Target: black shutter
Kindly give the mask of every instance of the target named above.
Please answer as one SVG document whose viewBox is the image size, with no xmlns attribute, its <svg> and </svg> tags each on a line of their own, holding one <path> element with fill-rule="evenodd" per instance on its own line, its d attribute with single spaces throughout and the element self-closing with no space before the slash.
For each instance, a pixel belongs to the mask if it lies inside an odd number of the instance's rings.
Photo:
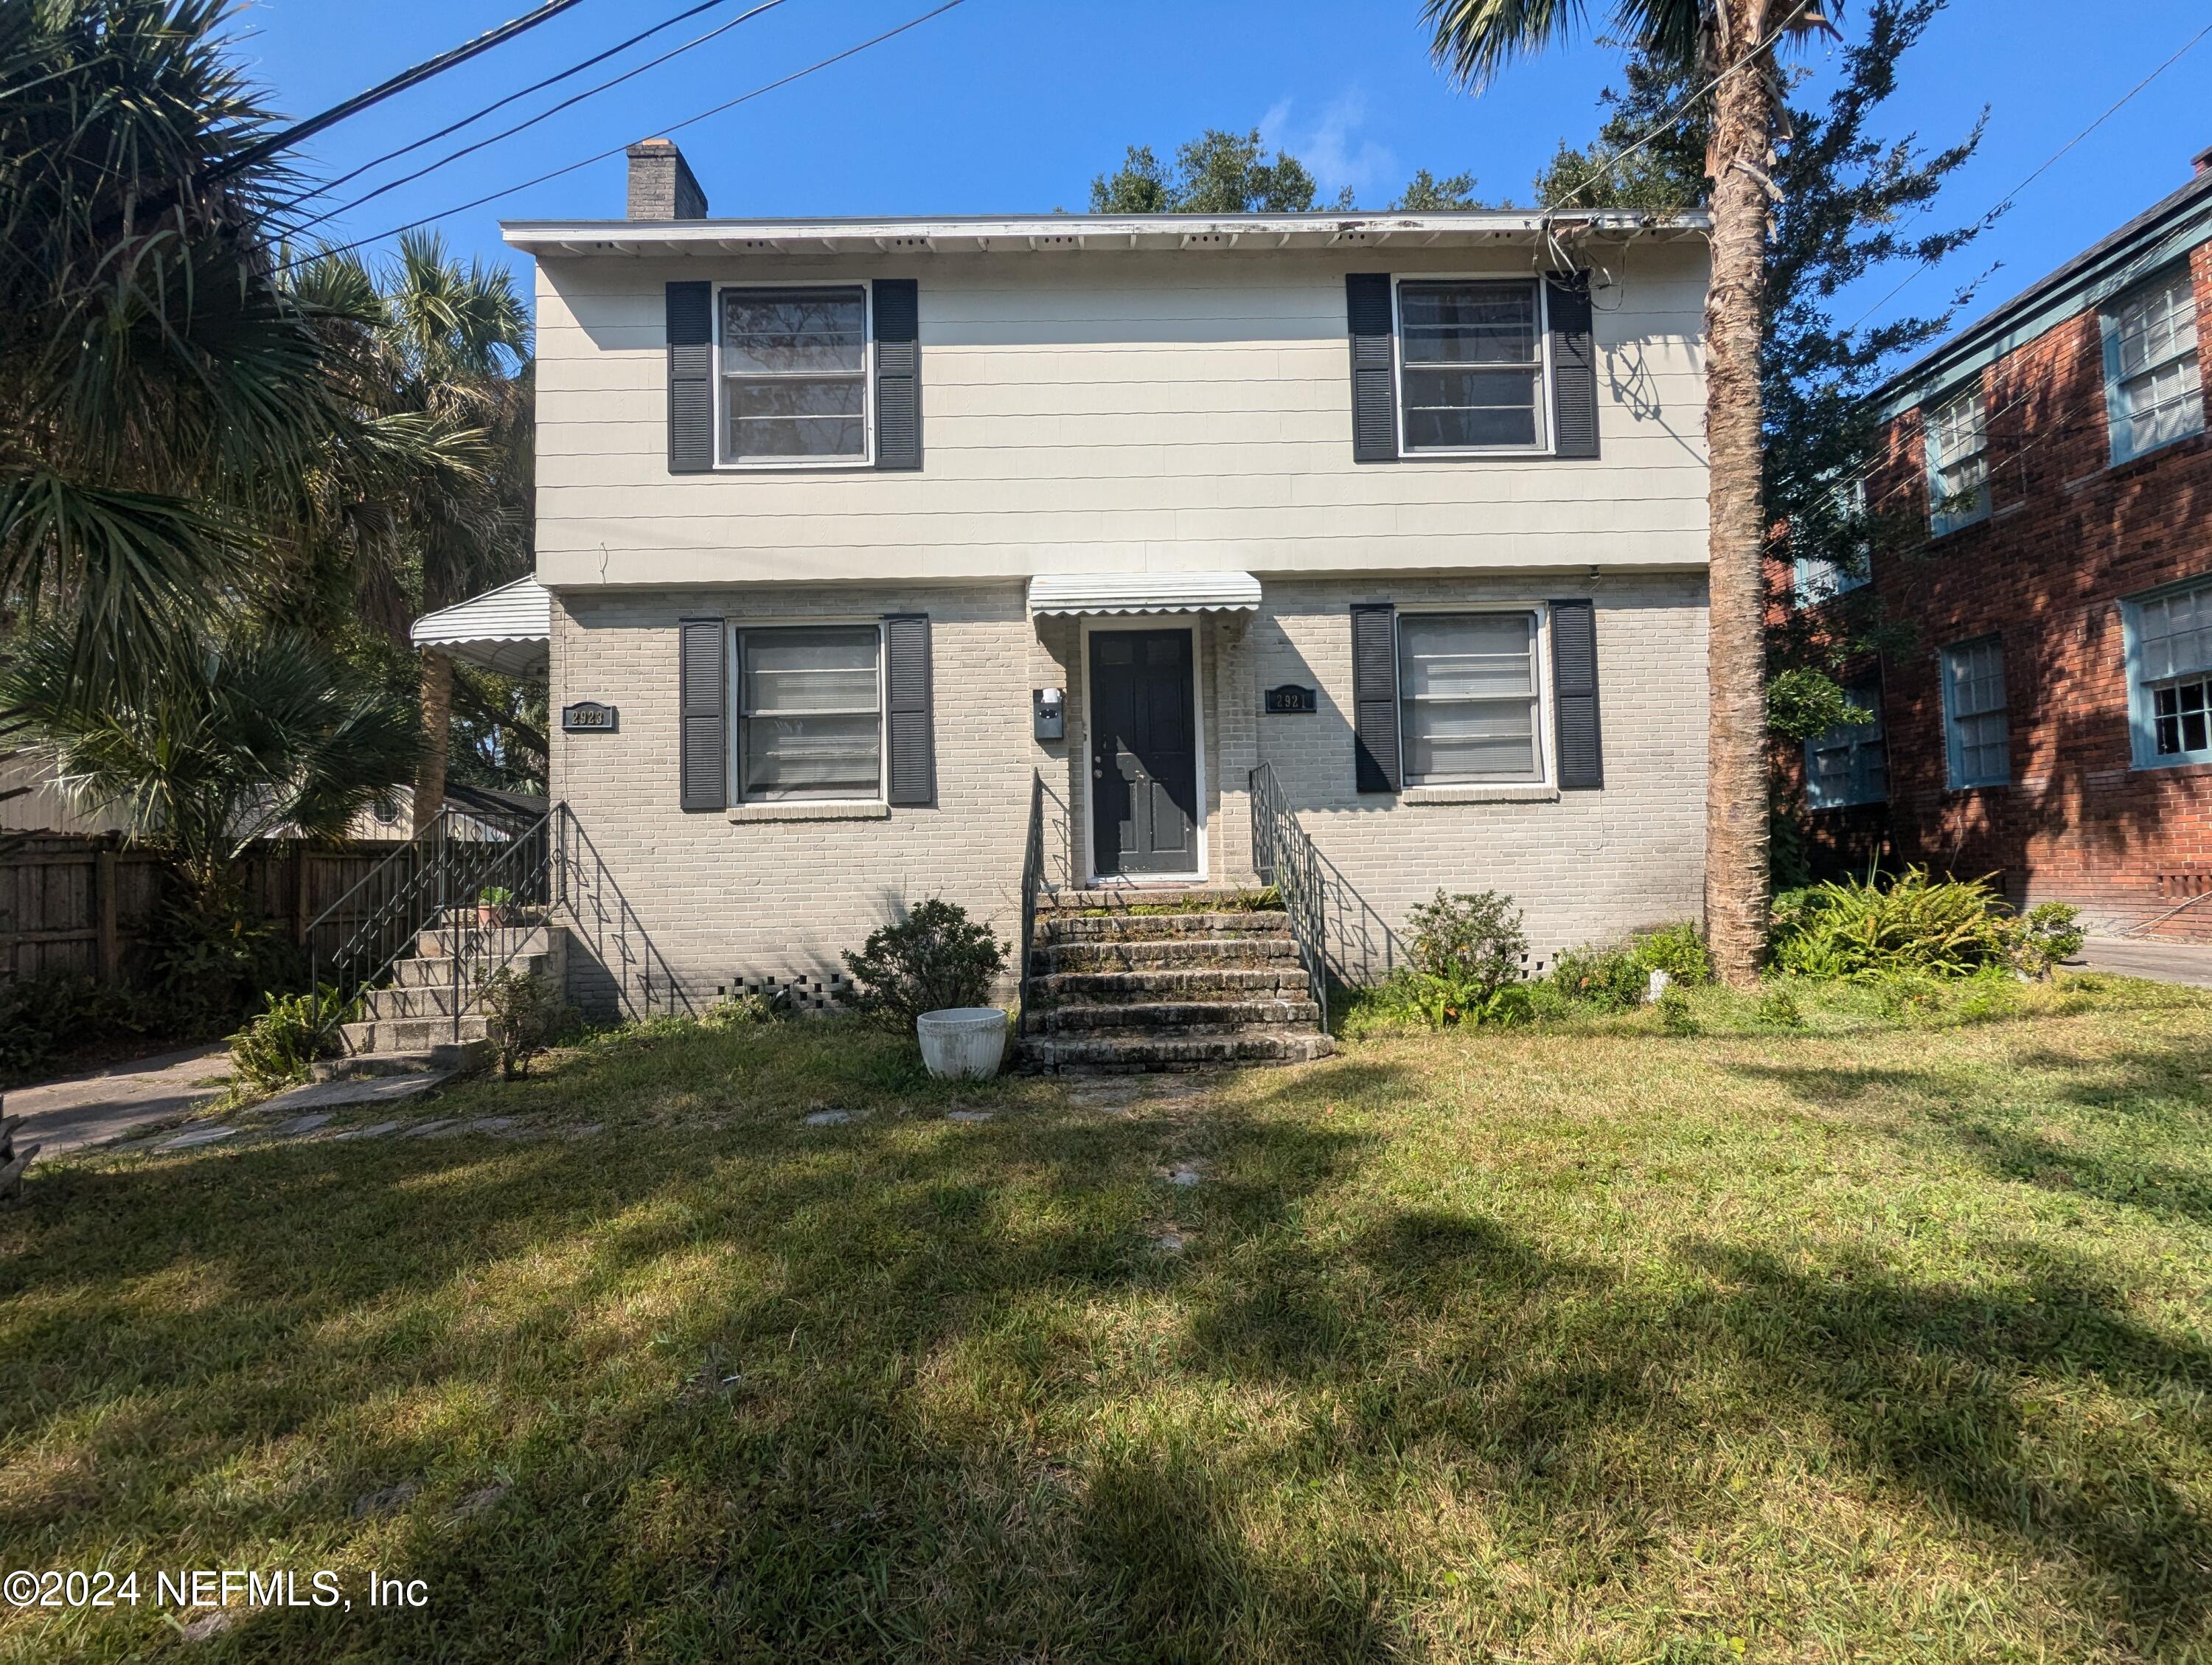
<svg viewBox="0 0 2212 1665">
<path fill-rule="evenodd" d="M 667 447 L 670 473 L 709 472 L 714 465 L 711 283 L 702 281 L 665 284 L 668 408 Z"/>
<path fill-rule="evenodd" d="M 1562 459 L 1596 459 L 1599 455 L 1596 372 L 1588 272 L 1577 272 L 1567 277 L 1552 276 L 1546 284 L 1553 382 L 1553 453 Z"/>
<path fill-rule="evenodd" d="M 1599 695 L 1593 600 L 1582 599 L 1550 602 L 1551 638 L 1559 786 L 1565 790 L 1596 789 L 1603 786 Z"/>
<path fill-rule="evenodd" d="M 894 805 L 929 805 L 934 801 L 933 714 L 930 623 L 927 614 L 886 615 L 884 619 L 888 761 L 888 801 Z"/>
<path fill-rule="evenodd" d="M 720 618 L 679 620 L 679 760 L 681 809 L 688 811 L 720 810 L 727 805 L 727 678 L 725 665 L 726 625 Z"/>
<path fill-rule="evenodd" d="M 872 307 L 876 356 L 876 467 L 880 470 L 918 471 L 921 465 L 918 326 L 918 284 L 916 280 L 876 279 Z"/>
<path fill-rule="evenodd" d="M 1393 462 L 1398 459 L 1395 392 L 1391 282 L 1389 274 L 1350 274 L 1346 276 L 1347 322 L 1350 347 L 1354 450 L 1354 461 L 1359 463 Z"/>
<path fill-rule="evenodd" d="M 1399 720 L 1399 699 L 1394 605 L 1390 604 L 1368 604 L 1352 606 L 1356 789 L 1361 793 L 1395 793 L 1400 790 L 1402 778 Z"/>
</svg>

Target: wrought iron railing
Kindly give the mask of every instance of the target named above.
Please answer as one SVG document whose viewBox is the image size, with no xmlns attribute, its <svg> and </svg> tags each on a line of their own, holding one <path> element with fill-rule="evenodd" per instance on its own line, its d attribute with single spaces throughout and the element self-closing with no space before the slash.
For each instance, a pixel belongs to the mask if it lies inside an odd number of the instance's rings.
<svg viewBox="0 0 2212 1665">
<path fill-rule="evenodd" d="M 570 966 L 571 991 L 592 1007 L 612 1007 L 629 1018 L 695 1013 L 695 1005 L 651 939 L 576 817 L 564 802 L 554 808 L 553 909 L 565 920 L 582 958 Z"/>
<path fill-rule="evenodd" d="M 1329 1032 L 1329 985 L 1326 938 L 1328 899 L 1322 860 L 1284 797 L 1271 765 L 1262 763 L 1249 773 L 1254 867 L 1262 883 L 1274 886 L 1280 896 L 1325 1034 Z"/>
<path fill-rule="evenodd" d="M 1036 915 L 1044 870 L 1043 785 L 1042 775 L 1033 770 L 1031 799 L 1022 880 L 1020 932 L 1018 945 L 1018 988 L 1020 1033 L 1028 1033 L 1032 1026 L 1030 994 L 1035 956 Z"/>
</svg>

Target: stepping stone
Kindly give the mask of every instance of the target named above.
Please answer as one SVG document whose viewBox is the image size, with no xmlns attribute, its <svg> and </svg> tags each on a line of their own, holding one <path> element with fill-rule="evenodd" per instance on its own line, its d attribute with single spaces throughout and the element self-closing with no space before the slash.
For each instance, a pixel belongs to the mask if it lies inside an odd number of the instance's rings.
<svg viewBox="0 0 2212 1665">
<path fill-rule="evenodd" d="M 208 1145 L 234 1135 L 243 1130 L 234 1127 L 193 1129 L 179 1134 L 157 1147 L 157 1151 L 165 1152 L 189 1149 Z"/>
<path fill-rule="evenodd" d="M 408 1480 L 365 1495 L 354 1502 L 349 1511 L 355 1519 L 383 1513 L 402 1506 L 412 1499 L 420 1491 L 420 1484 Z"/>
<path fill-rule="evenodd" d="M 1154 1246 L 1164 1253 L 1181 1253 L 1190 1241 L 1185 1235 L 1176 1231 L 1168 1230 L 1155 1234 L 1152 1240 Z"/>
<path fill-rule="evenodd" d="M 449 1518 L 456 1520 L 465 1519 L 495 1504 L 507 1494 L 511 1488 L 506 1484 L 495 1484 L 471 1493 L 459 1500 L 452 1510 Z"/>
<path fill-rule="evenodd" d="M 580 1126 L 566 1131 L 562 1136 L 570 1139 L 583 1139 L 595 1136 L 602 1131 L 604 1124 L 596 1122 Z"/>
<path fill-rule="evenodd" d="M 1200 1183 L 1202 1176 L 1195 1168 L 1185 1167 L 1170 1171 L 1168 1176 L 1170 1182 L 1178 1187 L 1188 1188 L 1194 1187 Z"/>
<path fill-rule="evenodd" d="M 435 1136 L 445 1130 L 454 1126 L 458 1119 L 453 1118 L 434 1119 L 420 1124 L 402 1137 L 425 1139 Z"/>
<path fill-rule="evenodd" d="M 331 1135 L 332 1140 L 343 1140 L 380 1137 L 393 1132 L 405 1125 L 400 1121 L 386 1121 L 360 1127 L 344 1129 Z"/>
<path fill-rule="evenodd" d="M 301 1112 L 333 1110 L 366 1104 L 383 1104 L 416 1097 L 450 1079 L 454 1072 L 433 1070 L 394 1075 L 348 1077 L 295 1087 L 264 1102 L 260 1108 L 266 1112 Z"/>
<path fill-rule="evenodd" d="M 993 1119 L 994 1113 L 990 1111 L 957 1109 L 948 1113 L 946 1119 L 951 1121 L 963 1123 L 976 1123 L 986 1122 Z"/>
<path fill-rule="evenodd" d="M 513 1125 L 513 1118 L 488 1117 L 461 1120 L 445 1126 L 436 1127 L 435 1131 L 424 1133 L 422 1137 L 444 1139 L 470 1133 L 495 1133 Z"/>
<path fill-rule="evenodd" d="M 272 1136 L 282 1138 L 300 1136 L 313 1131 L 333 1120 L 331 1112 L 298 1116 L 283 1126 L 274 1128 Z"/>
<path fill-rule="evenodd" d="M 805 1125 L 815 1127 L 846 1125 L 854 1119 L 849 1111 L 832 1109 L 816 1112 L 803 1118 Z"/>
<path fill-rule="evenodd" d="M 210 1639 L 229 1631 L 236 1621 L 233 1609 L 217 1607 L 179 1626 L 179 1638 L 190 1644 Z"/>
</svg>

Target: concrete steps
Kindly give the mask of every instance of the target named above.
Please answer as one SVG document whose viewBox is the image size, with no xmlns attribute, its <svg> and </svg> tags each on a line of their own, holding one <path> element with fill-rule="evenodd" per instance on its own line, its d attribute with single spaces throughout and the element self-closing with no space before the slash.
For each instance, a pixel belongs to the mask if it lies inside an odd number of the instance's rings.
<svg viewBox="0 0 2212 1665">
<path fill-rule="evenodd" d="M 1260 1030 L 1219 1035 L 1035 1036 L 1024 1042 L 1024 1059 L 1031 1067 L 1045 1072 L 1073 1071 L 1099 1073 L 1140 1073 L 1255 1065 L 1311 1062 L 1333 1053 L 1331 1038 L 1314 1030 Z"/>
</svg>

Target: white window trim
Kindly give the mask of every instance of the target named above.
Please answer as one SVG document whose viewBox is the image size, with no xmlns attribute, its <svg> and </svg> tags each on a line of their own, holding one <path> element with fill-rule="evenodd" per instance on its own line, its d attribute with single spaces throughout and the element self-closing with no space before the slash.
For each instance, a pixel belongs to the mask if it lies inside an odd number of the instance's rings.
<svg viewBox="0 0 2212 1665">
<path fill-rule="evenodd" d="M 2141 607 L 2178 593 L 2212 586 L 2212 577 L 2198 576 L 2122 599 L 2119 605 L 2123 623 L 2129 720 L 2133 769 L 2139 770 L 2172 769 L 2212 763 L 2212 747 L 2163 757 L 2155 750 L 2155 711 L 2148 693 L 2142 653 Z M 2196 672 L 2160 681 L 2188 680 Z"/>
<path fill-rule="evenodd" d="M 1109 633 L 1156 629 L 1188 631 L 1191 639 L 1195 784 L 1195 869 L 1190 872 L 1101 875 L 1097 869 L 1095 850 L 1095 793 L 1085 773 L 1081 808 L 1082 866 L 1087 888 L 1181 887 L 1207 881 L 1211 872 L 1207 813 L 1208 786 L 1205 706 L 1208 684 L 1202 656 L 1203 641 L 1199 615 L 1187 614 L 1084 615 L 1079 622 L 1079 647 L 1083 680 L 1083 736 L 1078 765 L 1087 771 L 1096 730 L 1091 676 L 1091 639 L 1094 628 Z"/>
<path fill-rule="evenodd" d="M 1539 441 L 1533 446 L 1436 448 L 1410 448 L 1406 441 L 1401 286 L 1407 283 L 1516 283 L 1524 281 L 1519 273 L 1485 272 L 1416 272 L 1391 274 L 1394 430 L 1401 461 L 1477 457 L 1547 458 L 1555 453 L 1553 368 L 1548 319 L 1548 283 L 1540 274 L 1524 280 L 1534 286 L 1537 303 L 1535 315 L 1539 374 L 1535 415 Z"/>
<path fill-rule="evenodd" d="M 1937 652 L 1938 677 L 1943 718 L 1948 788 L 1956 791 L 2008 787 L 2012 783 L 2009 761 L 2011 684 L 2008 678 L 2004 682 L 2005 703 L 1996 709 L 2004 713 L 2008 755 L 2008 771 L 2002 776 L 1968 776 L 1963 766 L 1966 748 L 1959 726 L 1966 716 L 1954 709 L 1952 655 L 1989 645 L 1997 648 L 2000 678 L 2005 676 L 2002 635 L 1991 633 L 1946 645 Z"/>
<path fill-rule="evenodd" d="M 726 618 L 724 623 L 728 649 L 727 678 L 725 697 L 730 811 L 733 819 L 847 818 L 830 814 L 839 810 L 888 811 L 888 737 L 884 632 L 880 615 Z M 879 775 L 873 796 L 784 798 L 747 797 L 744 791 L 741 685 L 744 634 L 782 629 L 820 628 L 859 629 L 871 626 L 877 631 L 877 683 Z M 877 818 L 872 814 L 854 818 Z"/>
<path fill-rule="evenodd" d="M 718 471 L 843 471 L 871 470 L 876 466 L 876 357 L 873 329 L 873 280 L 817 278 L 810 280 L 718 281 L 712 290 L 711 333 L 713 361 L 714 469 Z M 856 287 L 863 295 L 863 361 L 862 365 L 864 452 L 860 457 L 810 457 L 780 459 L 732 459 L 728 455 L 727 380 L 723 370 L 723 312 L 720 298 L 726 290 L 819 290 Z"/>
<path fill-rule="evenodd" d="M 2118 466 L 2205 434 L 2208 423 L 2203 355 L 2205 317 L 2201 308 L 2196 312 L 2197 343 L 2188 355 L 2176 354 L 2131 378 L 2122 374 L 2120 316 L 2130 304 L 2155 287 L 2164 287 L 2178 277 L 2189 287 L 2192 307 L 2196 304 L 2192 269 L 2185 257 L 2178 267 L 2171 267 L 2111 298 L 2100 310 L 2100 323 L 2103 357 L 2110 466 Z M 2179 362 L 2184 356 L 2195 356 L 2199 366 L 2197 427 L 2137 450 L 2129 443 L 2132 422 L 2123 409 L 2122 392 L 2124 382 L 2151 374 L 2168 364 Z"/>
<path fill-rule="evenodd" d="M 1486 796 L 1500 787 L 1527 793 L 1556 793 L 1557 770 L 1553 753 L 1553 685 L 1549 659 L 1550 639 L 1548 603 L 1541 601 L 1486 600 L 1478 604 L 1425 603 L 1393 610 L 1393 705 L 1400 737 L 1401 773 L 1400 795 L 1425 794 L 1418 800 L 1433 803 L 1452 801 L 1446 794 L 1464 793 L 1457 801 L 1506 801 Z M 1402 621 L 1410 617 L 1470 615 L 1474 614 L 1526 614 L 1534 617 L 1531 661 L 1534 733 L 1532 737 L 1538 773 L 1534 776 L 1496 776 L 1448 781 L 1415 780 L 1404 764 L 1406 738 L 1400 662 Z"/>
</svg>

